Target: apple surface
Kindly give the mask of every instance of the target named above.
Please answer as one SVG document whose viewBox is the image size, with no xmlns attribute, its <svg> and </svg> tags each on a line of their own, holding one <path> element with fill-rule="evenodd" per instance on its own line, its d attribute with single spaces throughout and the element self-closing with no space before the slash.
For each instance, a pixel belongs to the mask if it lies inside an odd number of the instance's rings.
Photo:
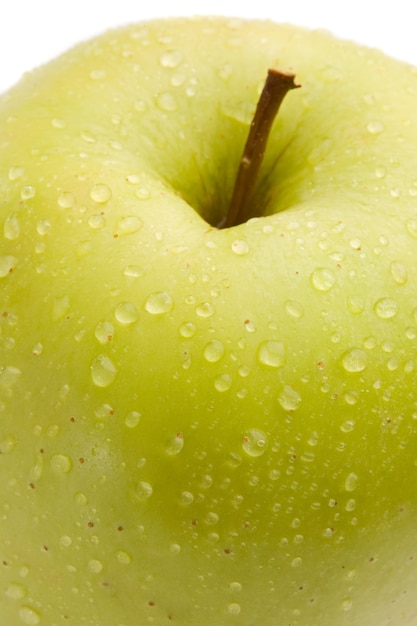
<svg viewBox="0 0 417 626">
<path fill-rule="evenodd" d="M 187 626 L 413 626 L 417 621 L 417 70 L 377 52 L 333 37 L 328 33 L 267 22 L 220 18 L 183 18 L 131 25 L 79 45 L 58 59 L 24 76 L 0 101 L 0 616 L 6 626 L 135 626 L 176 624 Z M 245 223 L 223 228 L 242 151 L 267 72 L 273 66 L 295 74 L 300 88 L 287 95 L 274 122 Z"/>
</svg>

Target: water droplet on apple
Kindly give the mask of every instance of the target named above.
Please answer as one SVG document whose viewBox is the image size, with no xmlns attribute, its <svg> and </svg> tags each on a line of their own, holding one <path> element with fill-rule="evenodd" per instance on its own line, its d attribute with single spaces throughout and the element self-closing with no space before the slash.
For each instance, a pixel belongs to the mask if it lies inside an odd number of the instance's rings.
<svg viewBox="0 0 417 626">
<path fill-rule="evenodd" d="M 73 208 L 76 202 L 76 199 L 73 193 L 69 192 L 62 192 L 58 197 L 57 201 L 59 206 L 64 209 L 68 209 Z"/>
<path fill-rule="evenodd" d="M 97 68 L 90 71 L 89 75 L 92 80 L 96 81 L 100 81 L 105 79 L 107 75 L 106 70 L 101 68 Z"/>
<path fill-rule="evenodd" d="M 191 322 L 185 322 L 180 326 L 179 331 L 181 335 L 182 336 L 186 338 L 190 338 L 194 336 L 196 332 L 196 325 Z"/>
<path fill-rule="evenodd" d="M 110 322 L 106 321 L 102 321 L 97 324 L 95 331 L 95 336 L 99 343 L 104 344 L 108 342 L 113 340 L 114 334 L 114 327 Z"/>
<path fill-rule="evenodd" d="M 138 320 L 139 313 L 136 307 L 133 303 L 129 302 L 123 302 L 118 305 L 115 310 L 115 317 L 118 322 L 124 325 L 132 324 Z"/>
<path fill-rule="evenodd" d="M 105 225 L 105 219 L 103 215 L 99 214 L 93 214 L 95 215 L 91 215 L 88 219 L 88 223 L 89 227 L 95 230 L 97 230 L 101 228 Z"/>
<path fill-rule="evenodd" d="M 353 431 L 355 427 L 355 423 L 354 420 L 346 420 L 341 424 L 340 429 L 341 431 L 345 433 L 348 433 Z"/>
<path fill-rule="evenodd" d="M 280 342 L 274 341 L 264 341 L 259 345 L 257 353 L 257 357 L 258 361 L 262 364 L 270 367 L 277 368 L 284 366 L 285 362 L 285 349 L 284 345 Z"/>
<path fill-rule="evenodd" d="M 185 506 L 189 506 L 194 501 L 194 497 L 192 493 L 188 491 L 183 491 L 180 495 L 180 503 Z"/>
<path fill-rule="evenodd" d="M 363 371 L 366 367 L 367 363 L 367 356 L 364 350 L 357 348 L 353 348 L 344 353 L 342 357 L 342 366 L 346 371 L 354 373 Z"/>
<path fill-rule="evenodd" d="M 50 462 L 51 466 L 56 472 L 61 473 L 69 473 L 72 469 L 72 461 L 70 457 L 66 455 L 60 454 L 56 454 L 51 457 Z"/>
<path fill-rule="evenodd" d="M 27 591 L 26 587 L 22 584 L 18 583 L 12 583 L 6 588 L 5 593 L 6 597 L 13 600 L 19 600 L 23 598 L 27 595 Z"/>
<path fill-rule="evenodd" d="M 293 559 L 291 563 L 291 567 L 296 568 L 300 567 L 302 564 L 302 559 L 301 557 L 297 557 Z"/>
<path fill-rule="evenodd" d="M 183 85 L 186 79 L 186 75 L 184 73 L 180 72 L 175 72 L 171 77 L 170 82 L 172 86 L 177 87 Z"/>
<path fill-rule="evenodd" d="M 377 120 L 373 120 L 368 123 L 366 129 L 367 127 L 368 132 L 372 134 L 377 134 L 381 133 L 384 129 L 384 127 L 383 123 Z"/>
<path fill-rule="evenodd" d="M 150 197 L 150 193 L 149 189 L 143 186 L 140 186 L 135 192 L 136 197 L 141 200 L 146 200 Z"/>
<path fill-rule="evenodd" d="M 36 228 L 38 233 L 41 237 L 46 235 L 50 232 L 51 226 L 50 222 L 47 220 L 40 220 L 38 223 Z"/>
<path fill-rule="evenodd" d="M 72 539 L 71 537 L 67 535 L 64 535 L 60 537 L 59 543 L 60 547 L 65 548 L 67 548 L 71 546 L 72 544 Z"/>
<path fill-rule="evenodd" d="M 229 390 L 232 384 L 232 379 L 230 375 L 226 374 L 222 374 L 215 379 L 214 384 L 215 389 L 220 392 L 225 392 Z"/>
<path fill-rule="evenodd" d="M 171 554 L 179 554 L 181 550 L 181 546 L 179 544 L 175 543 L 174 543 L 169 546 L 169 550 Z"/>
<path fill-rule="evenodd" d="M 143 222 L 139 217 L 135 216 L 126 216 L 128 217 L 123 217 L 119 219 L 116 225 L 116 231 L 119 236 L 128 235 L 138 232 L 142 228 Z"/>
<path fill-rule="evenodd" d="M 356 509 L 356 500 L 352 498 L 348 500 L 345 506 L 345 510 L 349 512 L 351 512 Z"/>
<path fill-rule="evenodd" d="M 196 308 L 196 312 L 199 317 L 206 318 L 211 317 L 214 313 L 214 308 L 212 304 L 208 302 L 203 302 L 199 304 L 198 304 Z"/>
<path fill-rule="evenodd" d="M 204 357 L 207 361 L 212 363 L 216 362 L 220 360 L 224 354 L 224 345 L 220 341 L 216 340 L 211 340 L 205 347 L 203 353 Z"/>
<path fill-rule="evenodd" d="M 169 293 L 163 291 L 153 293 L 148 297 L 145 303 L 144 307 L 147 312 L 153 315 L 158 315 L 167 313 L 171 311 L 173 307 L 173 302 L 172 298 Z"/>
<path fill-rule="evenodd" d="M 158 107 L 162 110 L 167 112 L 171 112 L 177 110 L 177 102 L 174 96 L 169 92 L 165 92 L 160 94 L 156 97 L 156 102 Z"/>
<path fill-rule="evenodd" d="M 142 481 L 137 485 L 136 492 L 137 497 L 141 500 L 145 500 L 152 496 L 153 492 L 153 489 L 150 483 L 145 481 Z"/>
<path fill-rule="evenodd" d="M 237 581 L 234 581 L 229 584 L 229 588 L 231 592 L 236 593 L 237 591 L 237 593 L 242 591 L 242 585 L 241 583 Z"/>
<path fill-rule="evenodd" d="M 118 550 L 116 554 L 117 561 L 122 565 L 126 565 L 130 564 L 132 560 L 132 556 L 128 553 L 127 552 L 122 550 Z"/>
<path fill-rule="evenodd" d="M 295 318 L 301 318 L 304 314 L 304 309 L 301 303 L 298 302 L 294 300 L 289 300 L 285 303 L 285 307 L 288 314 Z"/>
<path fill-rule="evenodd" d="M 394 279 L 397 284 L 402 285 L 406 283 L 408 279 L 408 274 L 407 269 L 402 263 L 397 261 L 398 262 L 392 262 L 390 267 L 391 273 Z"/>
<path fill-rule="evenodd" d="M 266 434 L 262 430 L 256 429 L 250 429 L 244 434 L 242 441 L 242 447 L 245 453 L 252 457 L 258 457 L 264 454 L 268 446 L 268 438 Z"/>
<path fill-rule="evenodd" d="M 24 173 L 24 167 L 20 167 L 16 166 L 18 167 L 11 167 L 9 170 L 8 174 L 9 180 L 13 181 L 23 177 Z"/>
<path fill-rule="evenodd" d="M 344 486 L 346 491 L 351 492 L 355 490 L 357 488 L 358 484 L 358 477 L 354 472 L 350 472 L 352 473 L 349 473 L 345 480 Z"/>
<path fill-rule="evenodd" d="M 18 262 L 17 258 L 11 255 L 6 255 L 4 256 L 0 256 L 0 278 L 3 278 L 12 273 L 16 266 Z"/>
<path fill-rule="evenodd" d="M 177 455 L 178 454 L 183 450 L 184 444 L 184 439 L 183 435 L 180 431 L 172 438 L 168 445 L 166 449 L 168 455 L 173 456 Z"/>
<path fill-rule="evenodd" d="M 325 268 L 318 268 L 311 274 L 311 282 L 313 286 L 316 290 L 326 292 L 330 290 L 334 285 L 336 281 L 336 277 L 332 270 Z"/>
<path fill-rule="evenodd" d="M 106 203 L 110 200 L 112 196 L 112 192 L 110 188 L 107 184 L 103 183 L 99 183 L 92 186 L 90 190 L 90 196 L 93 201 L 97 203 L 102 204 Z"/>
<path fill-rule="evenodd" d="M 250 249 L 249 245 L 246 241 L 242 240 L 236 240 L 232 242 L 231 247 L 233 252 L 237 255 L 241 256 L 246 255 L 249 253 Z"/>
<path fill-rule="evenodd" d="M 299 393 L 294 390 L 291 386 L 285 385 L 283 389 L 278 398 L 278 402 L 285 411 L 292 412 L 296 410 L 301 402 L 301 397 Z"/>
<path fill-rule="evenodd" d="M 92 380 L 96 386 L 104 388 L 108 386 L 113 382 L 115 378 L 117 373 L 117 369 L 112 361 L 108 356 L 104 354 L 100 354 L 93 362 L 90 368 Z"/>
<path fill-rule="evenodd" d="M 219 520 L 219 516 L 215 512 L 211 511 L 209 512 L 208 512 L 204 520 L 205 524 L 213 526 L 211 525 L 213 525 L 217 524 Z"/>
<path fill-rule="evenodd" d="M 0 365 L 0 387 L 4 391 L 12 390 L 11 389 L 18 381 L 21 375 L 22 371 L 14 366 L 5 365 L 7 366 Z"/>
<path fill-rule="evenodd" d="M 346 612 L 352 609 L 353 603 L 352 599 L 350 598 L 345 598 L 342 602 L 342 610 Z"/>
<path fill-rule="evenodd" d="M 140 412 L 135 411 L 131 411 L 126 415 L 125 420 L 125 425 L 129 428 L 135 428 L 139 423 L 141 416 Z"/>
<path fill-rule="evenodd" d="M 88 568 L 91 573 L 97 574 L 101 573 L 103 569 L 103 565 L 102 562 L 96 559 L 91 559 L 88 563 Z"/>
<path fill-rule="evenodd" d="M 14 435 L 10 434 L 9 434 L 2 437 L 4 438 L 0 440 L 0 454 L 6 454 L 10 453 L 15 449 L 17 442 L 17 441 Z"/>
<path fill-rule="evenodd" d="M 32 198 L 36 196 L 36 191 L 35 187 L 28 185 L 22 188 L 20 196 L 22 200 L 27 200 Z"/>
<path fill-rule="evenodd" d="M 16 214 L 11 214 L 6 217 L 3 228 L 4 237 L 9 240 L 15 240 L 19 237 L 20 233 L 20 225 L 19 220 Z"/>
<path fill-rule="evenodd" d="M 28 626 L 36 626 L 40 624 L 41 618 L 41 614 L 37 610 L 30 606 L 26 605 L 19 608 L 19 617 L 22 623 Z"/>
<path fill-rule="evenodd" d="M 398 303 L 394 299 L 390 298 L 382 298 L 375 303 L 374 310 L 378 317 L 382 319 L 389 319 L 393 317 L 397 314 L 398 310 Z"/>
<path fill-rule="evenodd" d="M 230 603 L 227 608 L 228 613 L 231 615 L 239 615 L 241 611 L 241 607 L 240 604 L 236 603 Z"/>
<path fill-rule="evenodd" d="M 170 50 L 163 53 L 160 58 L 160 63 L 162 67 L 167 68 L 174 68 L 178 66 L 182 62 L 183 58 L 183 53 L 178 50 Z"/>
<path fill-rule="evenodd" d="M 349 310 L 352 314 L 357 315 L 363 312 L 364 308 L 364 303 L 363 299 L 359 296 L 353 295 L 355 296 L 349 296 L 347 301 L 348 307 Z"/>
</svg>

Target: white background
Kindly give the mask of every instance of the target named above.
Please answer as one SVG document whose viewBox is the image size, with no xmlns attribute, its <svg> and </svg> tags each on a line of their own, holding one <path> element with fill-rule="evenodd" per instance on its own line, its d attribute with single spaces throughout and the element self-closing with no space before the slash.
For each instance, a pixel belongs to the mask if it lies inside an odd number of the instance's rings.
<svg viewBox="0 0 417 626">
<path fill-rule="evenodd" d="M 271 18 L 277 21 L 291 22 L 315 28 L 325 28 L 342 37 L 352 39 L 367 45 L 380 48 L 391 55 L 417 65 L 417 26 L 414 0 L 152 0 L 0 0 L 0 92 L 5 90 L 19 79 L 22 73 L 52 58 L 74 44 L 109 28 L 135 21 L 174 15 L 214 14 L 246 17 Z"/>
</svg>

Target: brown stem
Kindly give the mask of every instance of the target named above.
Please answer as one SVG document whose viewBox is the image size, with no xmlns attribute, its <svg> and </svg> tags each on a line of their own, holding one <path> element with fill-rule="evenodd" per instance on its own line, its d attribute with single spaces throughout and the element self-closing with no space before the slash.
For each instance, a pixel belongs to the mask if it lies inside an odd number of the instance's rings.
<svg viewBox="0 0 417 626">
<path fill-rule="evenodd" d="M 271 128 L 282 101 L 289 90 L 300 87 L 294 83 L 295 75 L 276 69 L 269 69 L 265 84 L 262 91 L 249 132 L 243 153 L 241 158 L 234 189 L 227 216 L 218 228 L 226 228 L 246 222 L 250 215 L 250 206 L 252 194 L 264 155 Z"/>
</svg>

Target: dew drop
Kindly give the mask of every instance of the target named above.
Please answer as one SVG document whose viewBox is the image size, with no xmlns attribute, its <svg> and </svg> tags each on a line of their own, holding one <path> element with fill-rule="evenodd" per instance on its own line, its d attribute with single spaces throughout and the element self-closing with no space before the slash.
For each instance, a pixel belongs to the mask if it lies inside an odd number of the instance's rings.
<svg viewBox="0 0 417 626">
<path fill-rule="evenodd" d="M 119 219 L 116 225 L 116 229 L 119 236 L 128 235 L 138 232 L 141 228 L 143 224 L 142 220 L 136 216 L 126 216 L 128 217 L 123 217 Z"/>
<path fill-rule="evenodd" d="M 221 375 L 215 379 L 214 384 L 215 389 L 220 392 L 225 392 L 229 390 L 232 384 L 232 379 L 230 375 L 226 374 Z"/>
<path fill-rule="evenodd" d="M 193 337 L 195 335 L 196 331 L 196 325 L 191 322 L 185 322 L 180 326 L 179 331 L 182 337 L 189 338 Z"/>
<path fill-rule="evenodd" d="M 180 495 L 180 503 L 185 506 L 189 506 L 194 501 L 194 497 L 192 493 L 188 491 L 183 491 Z"/>
<path fill-rule="evenodd" d="M 374 310 L 378 317 L 382 319 L 389 319 L 393 317 L 397 314 L 398 310 L 398 303 L 394 299 L 390 298 L 382 298 L 375 303 Z"/>
<path fill-rule="evenodd" d="M 9 170 L 8 174 L 9 180 L 13 181 L 23 177 L 24 172 L 24 168 L 22 167 L 11 167 Z"/>
<path fill-rule="evenodd" d="M 228 613 L 231 615 L 239 615 L 241 611 L 241 607 L 240 604 L 236 603 L 230 603 L 227 608 Z"/>
<path fill-rule="evenodd" d="M 14 435 L 8 434 L 10 435 L 5 435 L 0 441 L 0 454 L 7 454 L 12 452 L 16 446 L 17 442 L 17 441 Z"/>
<path fill-rule="evenodd" d="M 212 363 L 217 362 L 221 359 L 224 354 L 224 346 L 220 341 L 216 340 L 212 340 L 205 346 L 203 354 L 204 354 L 204 357 L 207 361 Z"/>
<path fill-rule="evenodd" d="M 104 344 L 109 342 L 113 340 L 114 334 L 114 327 L 110 322 L 106 321 L 102 321 L 97 324 L 95 331 L 95 336 L 99 343 Z"/>
<path fill-rule="evenodd" d="M 183 55 L 181 51 L 177 50 L 170 50 L 163 53 L 160 58 L 160 63 L 162 67 L 167 68 L 175 68 L 181 63 L 183 59 Z"/>
<path fill-rule="evenodd" d="M 7 276 L 12 273 L 15 268 L 17 264 L 18 260 L 17 258 L 11 255 L 6 255 L 4 256 L 0 256 L 0 278 L 3 278 Z"/>
<path fill-rule="evenodd" d="M 27 590 L 25 586 L 19 583 L 12 583 L 6 588 L 5 595 L 10 599 L 15 600 L 19 600 L 25 597 L 27 593 Z"/>
<path fill-rule="evenodd" d="M 137 485 L 136 492 L 137 497 L 141 500 L 145 500 L 151 497 L 153 493 L 153 489 L 150 483 L 148 482 L 142 481 Z"/>
<path fill-rule="evenodd" d="M 181 550 L 181 546 L 179 544 L 175 543 L 174 543 L 169 546 L 169 550 L 171 554 L 179 554 Z"/>
<path fill-rule="evenodd" d="M 373 120 L 368 123 L 366 129 L 367 127 L 368 132 L 372 134 L 377 134 L 381 133 L 384 129 L 384 127 L 383 123 L 377 120 Z"/>
<path fill-rule="evenodd" d="M 246 241 L 242 240 L 235 240 L 234 242 L 233 240 L 231 247 L 233 252 L 237 255 L 242 256 L 248 254 L 250 250 L 249 244 Z"/>
<path fill-rule="evenodd" d="M 304 314 L 304 309 L 301 303 L 298 302 L 294 300 L 289 300 L 285 303 L 285 307 L 288 314 L 295 318 L 301 318 Z"/>
<path fill-rule="evenodd" d="M 88 568 L 91 573 L 97 574 L 101 573 L 103 569 L 103 565 L 102 562 L 96 559 L 91 559 L 88 563 Z"/>
<path fill-rule="evenodd" d="M 136 197 L 141 200 L 145 200 L 149 198 L 150 197 L 150 193 L 149 189 L 143 186 L 142 186 L 138 188 L 135 193 Z"/>
<path fill-rule="evenodd" d="M 162 110 L 167 112 L 171 112 L 177 110 L 177 103 L 175 97 L 169 92 L 165 92 L 160 94 L 156 97 L 156 102 L 158 107 Z"/>
<path fill-rule="evenodd" d="M 367 356 L 363 349 L 357 348 L 353 348 L 348 351 L 342 356 L 342 365 L 345 370 L 352 373 L 359 372 L 363 371 L 366 367 L 367 361 Z"/>
<path fill-rule="evenodd" d="M 172 298 L 169 293 L 163 291 L 153 293 L 148 297 L 145 303 L 145 310 L 149 313 L 153 315 L 158 315 L 167 313 L 171 311 L 173 307 L 173 302 Z"/>
<path fill-rule="evenodd" d="M 27 626 L 37 626 L 41 620 L 41 616 L 39 612 L 33 608 L 29 606 L 22 606 L 19 610 L 19 617 L 22 622 Z"/>
<path fill-rule="evenodd" d="M 59 206 L 64 209 L 68 209 L 73 208 L 76 202 L 76 199 L 73 193 L 69 192 L 62 192 L 58 197 L 57 201 Z"/>
<path fill-rule="evenodd" d="M 184 73 L 180 72 L 175 72 L 171 77 L 170 81 L 172 86 L 177 87 L 183 85 L 186 79 L 186 75 Z"/>
<path fill-rule="evenodd" d="M 100 81 L 105 79 L 107 74 L 106 70 L 99 68 L 98 69 L 94 69 L 90 71 L 89 75 L 92 80 L 96 81 Z"/>
<path fill-rule="evenodd" d="M 211 317 L 214 313 L 214 308 L 212 304 L 208 302 L 203 302 L 199 304 L 198 304 L 196 308 L 196 312 L 199 317 L 206 318 Z"/>
<path fill-rule="evenodd" d="M 341 431 L 345 433 L 348 433 L 353 431 L 355 427 L 355 422 L 352 420 L 346 420 L 341 424 L 340 429 Z"/>
<path fill-rule="evenodd" d="M 90 368 L 92 380 L 96 386 L 104 388 L 108 386 L 113 382 L 115 378 L 117 373 L 117 369 L 112 361 L 108 356 L 104 354 L 100 354 L 93 362 Z"/>
<path fill-rule="evenodd" d="M 334 274 L 330 269 L 326 268 L 318 268 L 311 274 L 311 282 L 313 286 L 316 290 L 326 292 L 330 290 L 334 285 L 336 281 L 336 278 Z"/>
<path fill-rule="evenodd" d="M 297 557 L 292 560 L 291 565 L 293 568 L 297 568 L 301 566 L 302 564 L 302 559 L 301 557 Z"/>
<path fill-rule="evenodd" d="M 204 520 L 204 522 L 208 525 L 212 525 L 210 526 L 217 524 L 219 520 L 219 516 L 215 512 L 211 511 L 209 512 L 208 512 Z"/>
<path fill-rule="evenodd" d="M 125 425 L 129 428 L 134 428 L 139 424 L 140 418 L 141 416 L 139 412 L 135 411 L 131 411 L 126 415 L 125 420 Z"/>
<path fill-rule="evenodd" d="M 267 448 L 268 444 L 268 438 L 266 434 L 261 430 L 257 429 L 250 429 L 244 434 L 242 441 L 242 447 L 245 453 L 252 457 L 258 457 L 264 454 Z"/>
<path fill-rule="evenodd" d="M 345 598 L 342 602 L 342 610 L 346 612 L 352 609 L 353 603 L 351 598 Z"/>
<path fill-rule="evenodd" d="M 139 313 L 136 307 L 133 303 L 129 302 L 124 302 L 119 304 L 115 310 L 115 317 L 118 322 L 124 325 L 132 324 L 138 320 Z"/>
<path fill-rule="evenodd" d="M 177 433 L 171 440 L 168 445 L 166 449 L 168 455 L 173 456 L 174 456 L 178 454 L 183 450 L 184 444 L 184 438 L 182 433 Z"/>
<path fill-rule="evenodd" d="M 15 240 L 19 237 L 20 233 L 20 226 L 18 218 L 16 214 L 11 214 L 6 217 L 3 228 L 4 237 L 9 240 Z"/>
<path fill-rule="evenodd" d="M 127 565 L 131 563 L 132 559 L 131 555 L 128 553 L 122 550 L 118 550 L 116 554 L 117 561 L 121 564 L 123 565 Z"/>
<path fill-rule="evenodd" d="M 279 368 L 284 366 L 285 362 L 285 350 L 284 346 L 281 342 L 273 341 L 264 341 L 259 345 L 257 353 L 257 358 L 260 363 L 267 366 L 275 368 Z"/>
<path fill-rule="evenodd" d="M 278 398 L 278 402 L 285 411 L 291 412 L 295 411 L 298 407 L 301 401 L 301 397 L 290 385 L 285 385 L 281 393 Z"/>
<path fill-rule="evenodd" d="M 417 219 L 411 218 L 406 223 L 406 228 L 408 232 L 412 237 L 417 238 Z"/>
<path fill-rule="evenodd" d="M 36 190 L 33 186 L 27 185 L 22 188 L 20 196 L 22 200 L 28 200 L 36 196 Z"/>
<path fill-rule="evenodd" d="M 406 283 L 408 279 L 408 274 L 407 269 L 402 263 L 398 262 L 392 262 L 390 268 L 392 276 L 394 280 L 397 284 L 402 285 Z"/>
<path fill-rule="evenodd" d="M 348 500 L 345 506 L 345 510 L 349 512 L 351 512 L 355 510 L 356 508 L 356 500 L 352 498 Z"/>
<path fill-rule="evenodd" d="M 347 301 L 348 307 L 349 310 L 352 314 L 357 315 L 363 312 L 364 308 L 364 303 L 363 299 L 359 296 L 349 296 Z"/>
<path fill-rule="evenodd" d="M 50 232 L 51 226 L 50 222 L 47 220 L 40 220 L 38 223 L 36 228 L 38 233 L 41 237 L 46 235 Z"/>
<path fill-rule="evenodd" d="M 355 473 L 351 472 L 352 473 L 349 473 L 345 480 L 344 487 L 345 485 L 345 490 L 349 492 L 352 492 L 357 488 L 358 484 L 358 477 Z"/>
<path fill-rule="evenodd" d="M 112 192 L 110 188 L 107 184 L 103 183 L 99 183 L 92 186 L 90 190 L 90 196 L 93 201 L 97 203 L 102 204 L 106 203 L 110 200 L 112 196 Z"/>
<path fill-rule="evenodd" d="M 61 473 L 69 473 L 72 469 L 72 461 L 70 457 L 66 455 L 60 454 L 56 454 L 51 457 L 50 462 L 51 466 L 56 472 Z"/>
</svg>

